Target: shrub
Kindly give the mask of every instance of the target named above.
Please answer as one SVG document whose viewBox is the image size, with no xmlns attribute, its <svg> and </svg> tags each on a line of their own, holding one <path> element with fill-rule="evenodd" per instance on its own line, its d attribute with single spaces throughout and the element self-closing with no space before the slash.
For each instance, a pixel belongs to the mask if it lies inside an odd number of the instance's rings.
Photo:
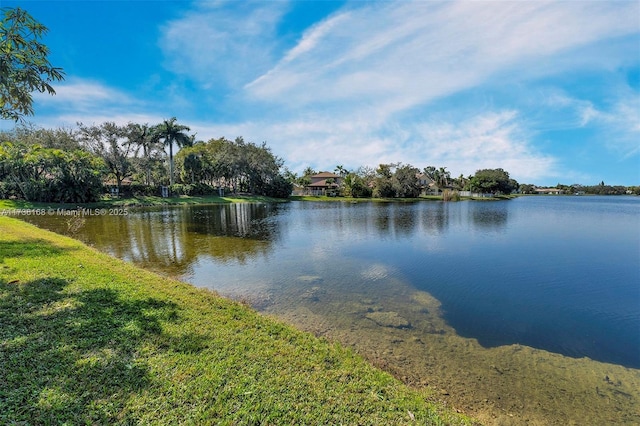
<svg viewBox="0 0 640 426">
<path fill-rule="evenodd" d="M 452 190 L 445 189 L 442 194 L 442 197 L 443 201 L 460 201 L 461 198 L 459 192 L 456 190 L 450 191 Z"/>
</svg>

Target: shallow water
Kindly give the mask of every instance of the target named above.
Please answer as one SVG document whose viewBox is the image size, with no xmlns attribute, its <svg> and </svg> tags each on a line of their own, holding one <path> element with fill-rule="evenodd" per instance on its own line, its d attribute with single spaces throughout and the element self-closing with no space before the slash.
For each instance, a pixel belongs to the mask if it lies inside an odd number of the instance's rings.
<svg viewBox="0 0 640 426">
<path fill-rule="evenodd" d="M 347 343 L 377 364 L 413 384 L 433 387 L 445 399 L 489 423 L 559 423 L 596 419 L 632 424 L 638 421 L 640 350 L 640 197 L 525 197 L 500 202 L 425 202 L 402 204 L 336 203 L 239 204 L 130 210 L 128 216 L 38 217 L 40 225 L 80 239 L 121 258 L 248 302 L 258 309 L 287 320 L 304 329 Z"/>
</svg>

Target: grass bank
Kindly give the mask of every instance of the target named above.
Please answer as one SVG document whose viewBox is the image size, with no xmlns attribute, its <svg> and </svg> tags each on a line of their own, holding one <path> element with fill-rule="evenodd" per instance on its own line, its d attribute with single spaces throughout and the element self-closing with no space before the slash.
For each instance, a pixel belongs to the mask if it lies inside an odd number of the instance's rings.
<svg viewBox="0 0 640 426">
<path fill-rule="evenodd" d="M 286 200 L 263 196 L 253 195 L 238 195 L 222 197 L 211 195 L 204 196 L 177 196 L 164 198 L 157 196 L 137 196 L 121 198 L 114 198 L 106 197 L 97 202 L 91 203 L 49 203 L 33 202 L 21 200 L 12 200 L 0 199 L 0 209 L 75 209 L 79 207 L 91 209 L 94 208 L 155 206 L 170 205 L 205 204 L 225 204 L 237 202 L 286 202 Z"/>
<path fill-rule="evenodd" d="M 466 424 L 470 421 L 429 402 L 430 394 L 408 388 L 388 374 L 372 367 L 351 351 L 261 315 L 246 306 L 222 298 L 213 293 L 145 271 L 94 250 L 77 241 L 42 230 L 13 218 L 0 217 L 0 390 L 0 424 L 10 424 L 406 424 L 415 419 L 419 424 Z"/>
</svg>

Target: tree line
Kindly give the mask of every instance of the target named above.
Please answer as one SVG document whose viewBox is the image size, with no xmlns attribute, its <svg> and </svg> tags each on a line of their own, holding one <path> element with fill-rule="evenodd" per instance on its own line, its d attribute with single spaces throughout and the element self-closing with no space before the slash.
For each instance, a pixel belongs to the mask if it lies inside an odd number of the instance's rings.
<svg viewBox="0 0 640 426">
<path fill-rule="evenodd" d="M 509 194 L 518 189 L 519 183 L 510 177 L 509 173 L 502 169 L 486 169 L 478 170 L 474 175 L 466 176 L 452 177 L 450 172 L 444 167 L 429 166 L 420 169 L 410 164 L 394 163 L 381 164 L 376 168 L 364 166 L 352 171 L 346 170 L 343 165 L 338 165 L 334 171 L 341 179 L 341 184 L 337 189 L 340 195 L 351 197 L 402 198 L 416 198 L 425 193 L 440 194 L 445 198 L 459 198 L 459 191 L 468 191 L 476 193 Z M 317 173 L 313 168 L 306 168 L 299 177 L 289 172 L 289 179 L 303 187 L 308 186 L 311 182 L 311 177 Z"/>
<path fill-rule="evenodd" d="M 168 186 L 171 193 L 178 195 L 194 195 L 217 194 L 221 191 L 244 192 L 276 197 L 286 197 L 291 193 L 292 185 L 281 172 L 284 161 L 274 155 L 266 144 L 256 145 L 240 137 L 232 141 L 222 138 L 205 141 L 196 140 L 196 136 L 188 133 L 190 129 L 172 118 L 155 125 L 132 123 L 121 125 L 111 122 L 94 125 L 77 124 L 76 128 L 43 129 L 23 124 L 8 132 L 0 132 L 0 198 L 16 198 L 30 201 L 79 203 L 97 201 L 104 193 L 107 187 L 116 188 L 119 195 L 160 195 L 160 186 Z M 180 150 L 174 159 L 174 146 Z"/>
</svg>

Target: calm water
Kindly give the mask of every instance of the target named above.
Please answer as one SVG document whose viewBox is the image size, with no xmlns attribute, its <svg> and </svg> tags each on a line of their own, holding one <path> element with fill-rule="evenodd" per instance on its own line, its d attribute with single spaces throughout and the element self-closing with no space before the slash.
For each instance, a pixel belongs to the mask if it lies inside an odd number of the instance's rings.
<svg viewBox="0 0 640 426">
<path fill-rule="evenodd" d="M 526 197 L 500 202 L 422 202 L 407 204 L 294 202 L 282 204 L 244 204 L 173 207 L 133 210 L 126 216 L 94 216 L 76 219 L 55 216 L 28 218 L 53 231 L 70 234 L 113 255 L 233 297 L 248 300 L 260 310 L 277 303 L 307 302 L 319 289 L 328 288 L 347 299 L 364 295 L 373 300 L 394 291 L 393 286 L 427 291 L 441 302 L 445 320 L 462 336 L 476 338 L 485 347 L 517 343 L 558 353 L 640 368 L 640 198 L 636 197 Z"/>
</svg>

